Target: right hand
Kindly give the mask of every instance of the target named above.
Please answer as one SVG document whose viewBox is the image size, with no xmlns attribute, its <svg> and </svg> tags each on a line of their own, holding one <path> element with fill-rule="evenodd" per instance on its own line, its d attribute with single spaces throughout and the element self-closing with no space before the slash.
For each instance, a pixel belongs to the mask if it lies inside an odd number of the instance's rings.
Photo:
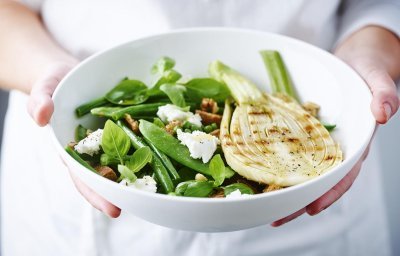
<svg viewBox="0 0 400 256">
<path fill-rule="evenodd" d="M 28 112 L 36 123 L 40 126 L 44 126 L 48 124 L 54 110 L 54 104 L 52 100 L 52 95 L 61 80 L 77 63 L 53 63 L 42 76 L 33 84 L 28 102 Z M 79 178 L 75 176 L 69 168 L 69 172 L 76 187 L 85 199 L 94 207 L 109 216 L 115 218 L 119 216 L 121 212 L 119 208 L 107 201 L 82 182 Z"/>
</svg>

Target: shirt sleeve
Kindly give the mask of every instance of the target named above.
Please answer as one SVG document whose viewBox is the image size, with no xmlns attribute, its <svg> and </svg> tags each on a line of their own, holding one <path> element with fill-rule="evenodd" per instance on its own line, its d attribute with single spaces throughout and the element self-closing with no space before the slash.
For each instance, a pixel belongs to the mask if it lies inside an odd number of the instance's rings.
<svg viewBox="0 0 400 256">
<path fill-rule="evenodd" d="M 400 37 L 400 0 L 345 0 L 342 4 L 342 8 L 339 14 L 338 38 L 335 44 L 336 46 L 349 35 L 365 26 L 372 25 L 381 26 L 391 31 L 399 37 Z"/>
</svg>

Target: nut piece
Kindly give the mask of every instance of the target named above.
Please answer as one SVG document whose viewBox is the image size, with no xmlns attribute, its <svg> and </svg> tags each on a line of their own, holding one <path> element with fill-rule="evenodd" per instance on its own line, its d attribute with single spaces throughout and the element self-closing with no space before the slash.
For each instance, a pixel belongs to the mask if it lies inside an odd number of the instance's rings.
<svg viewBox="0 0 400 256">
<path fill-rule="evenodd" d="M 215 192 L 210 195 L 210 198 L 225 198 L 224 190 L 222 189 L 217 189 Z"/>
<path fill-rule="evenodd" d="M 280 186 L 275 184 L 270 184 L 272 185 L 267 185 L 263 191 L 264 193 L 273 191 L 282 189 L 283 187 Z"/>
<path fill-rule="evenodd" d="M 115 181 L 117 180 L 117 176 L 115 172 L 110 167 L 106 166 L 96 166 L 95 169 L 100 175 L 110 180 Z"/>
<path fill-rule="evenodd" d="M 165 130 L 170 134 L 172 135 L 175 134 L 176 128 L 176 127 L 180 127 L 182 126 L 182 122 L 180 121 L 174 120 L 172 121 L 165 126 Z"/>
<path fill-rule="evenodd" d="M 217 104 L 213 99 L 209 98 L 203 98 L 201 104 L 201 110 L 206 112 L 213 113 L 213 114 L 217 113 L 219 109 Z"/>
<path fill-rule="evenodd" d="M 196 114 L 199 114 L 202 120 L 202 122 L 204 125 L 208 125 L 214 123 L 215 123 L 219 126 L 221 122 L 222 118 L 222 116 L 217 114 L 210 113 L 200 110 L 196 110 Z"/>
<path fill-rule="evenodd" d="M 316 117 L 317 117 L 318 113 L 320 109 L 320 106 L 318 104 L 311 102 L 306 102 L 302 104 L 303 109 L 313 116 Z"/>
<path fill-rule="evenodd" d="M 198 181 L 207 181 L 208 180 L 203 174 L 199 173 L 198 172 L 195 176 L 195 180 Z"/>
<path fill-rule="evenodd" d="M 125 114 L 125 120 L 128 124 L 131 129 L 135 134 L 139 134 L 140 133 L 139 130 L 139 126 L 137 121 L 132 118 L 130 114 Z"/>
<path fill-rule="evenodd" d="M 217 129 L 213 131 L 209 134 L 214 136 L 218 138 L 219 138 L 220 134 L 220 129 Z"/>
</svg>

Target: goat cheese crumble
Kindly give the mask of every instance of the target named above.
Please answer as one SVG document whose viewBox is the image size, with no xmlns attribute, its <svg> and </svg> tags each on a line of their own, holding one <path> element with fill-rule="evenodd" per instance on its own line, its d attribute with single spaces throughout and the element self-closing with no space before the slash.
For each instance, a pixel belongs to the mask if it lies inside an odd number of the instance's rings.
<svg viewBox="0 0 400 256">
<path fill-rule="evenodd" d="M 201 123 L 201 119 L 200 115 L 196 114 L 193 114 L 193 113 L 189 111 L 185 111 L 185 110 L 175 105 L 171 104 L 167 104 L 163 106 L 158 107 L 157 116 L 164 122 L 180 121 L 183 122 L 187 121 L 195 125 L 200 127 L 202 125 Z"/>
<path fill-rule="evenodd" d="M 92 156 L 100 151 L 100 147 L 103 133 L 103 129 L 98 129 L 90 134 L 85 138 L 78 143 L 74 148 L 77 152 L 81 154 L 85 153 L 91 156 Z"/>
<path fill-rule="evenodd" d="M 137 189 L 148 192 L 155 193 L 156 193 L 157 189 L 157 184 L 155 180 L 150 176 L 146 176 L 148 175 L 144 176 L 143 177 L 143 178 L 136 179 L 134 182 L 130 182 L 128 179 L 124 179 L 119 183 L 121 184 L 130 187 L 134 187 Z"/>
<path fill-rule="evenodd" d="M 225 198 L 238 198 L 251 196 L 248 194 L 242 194 L 240 190 L 238 189 L 235 190 L 229 194 L 225 196 L 227 197 Z"/>
<path fill-rule="evenodd" d="M 186 133 L 181 131 L 183 130 L 179 129 L 177 131 L 177 137 L 183 145 L 187 146 L 190 152 L 190 156 L 195 159 L 202 159 L 203 163 L 208 163 L 211 158 L 216 150 L 219 143 L 219 139 L 212 135 L 199 131 L 194 131 L 191 133 Z"/>
</svg>

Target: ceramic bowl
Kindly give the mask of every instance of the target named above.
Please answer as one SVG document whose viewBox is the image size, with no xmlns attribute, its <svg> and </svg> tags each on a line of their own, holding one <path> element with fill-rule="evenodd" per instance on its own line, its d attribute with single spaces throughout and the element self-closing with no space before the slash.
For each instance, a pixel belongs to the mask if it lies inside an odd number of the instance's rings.
<svg viewBox="0 0 400 256">
<path fill-rule="evenodd" d="M 65 162 L 80 179 L 99 194 L 120 208 L 143 219 L 156 224 L 176 229 L 205 232 L 219 232 L 245 229 L 269 223 L 292 213 L 307 205 L 325 193 L 342 179 L 361 156 L 370 141 L 376 123 L 370 111 L 371 94 L 365 83 L 351 68 L 329 53 L 311 45 L 298 40 L 275 34 L 237 29 L 213 29 L 207 28 L 175 31 L 132 41 L 95 54 L 74 68 L 60 83 L 53 96 L 55 109 L 49 126 L 59 153 Z M 145 192 L 126 187 L 106 179 L 86 169 L 67 154 L 64 149 L 68 142 L 73 141 L 75 127 L 79 124 L 93 128 L 97 125 L 95 119 L 89 115 L 79 119 L 75 117 L 74 110 L 78 105 L 103 95 L 125 76 L 150 82 L 150 66 L 163 55 L 174 58 L 177 64 L 176 69 L 182 73 L 197 77 L 207 76 L 207 66 L 212 61 L 218 59 L 239 71 L 252 80 L 263 90 L 269 91 L 269 79 L 259 52 L 264 49 L 274 49 L 280 51 L 301 99 L 314 102 L 320 105 L 322 120 L 338 125 L 332 135 L 340 144 L 344 153 L 344 161 L 323 175 L 307 182 L 277 191 L 243 198 L 229 199 L 195 198 L 170 196 Z"/>
</svg>

